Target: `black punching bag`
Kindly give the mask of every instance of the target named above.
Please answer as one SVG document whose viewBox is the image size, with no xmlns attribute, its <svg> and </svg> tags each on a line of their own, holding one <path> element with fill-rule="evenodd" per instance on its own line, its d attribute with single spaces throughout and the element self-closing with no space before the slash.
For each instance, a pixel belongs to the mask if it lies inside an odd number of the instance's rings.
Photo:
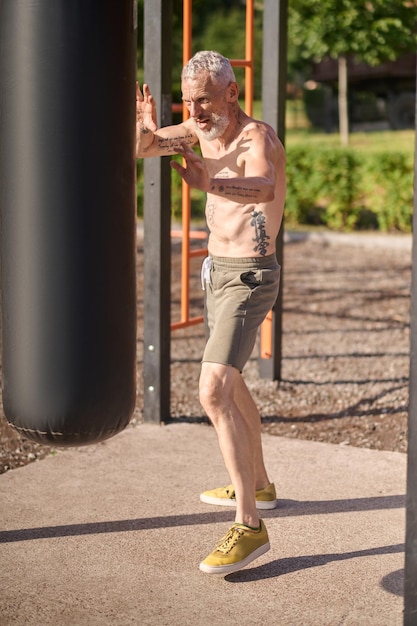
<svg viewBox="0 0 417 626">
<path fill-rule="evenodd" d="M 3 405 L 8 422 L 25 436 L 41 443 L 66 446 L 94 443 L 116 434 L 128 424 L 135 404 L 136 322 L 135 236 L 136 232 L 135 158 L 136 0 L 0 0 L 0 178 Z"/>
</svg>

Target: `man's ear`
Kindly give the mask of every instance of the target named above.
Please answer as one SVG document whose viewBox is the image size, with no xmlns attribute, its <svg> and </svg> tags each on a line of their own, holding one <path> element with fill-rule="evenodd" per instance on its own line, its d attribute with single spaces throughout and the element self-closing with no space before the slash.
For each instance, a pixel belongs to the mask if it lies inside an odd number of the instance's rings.
<svg viewBox="0 0 417 626">
<path fill-rule="evenodd" d="M 227 95 L 227 101 L 230 103 L 236 102 L 238 100 L 239 94 L 239 89 L 237 83 L 233 82 L 228 86 Z"/>
</svg>

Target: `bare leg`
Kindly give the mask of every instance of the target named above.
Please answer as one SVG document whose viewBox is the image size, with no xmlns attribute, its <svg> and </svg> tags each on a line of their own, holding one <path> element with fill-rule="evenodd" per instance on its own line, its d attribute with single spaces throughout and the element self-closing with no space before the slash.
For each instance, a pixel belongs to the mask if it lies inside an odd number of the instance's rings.
<svg viewBox="0 0 417 626">
<path fill-rule="evenodd" d="M 260 489 L 265 487 L 270 483 L 264 463 L 261 436 L 261 420 L 259 412 L 241 374 L 235 382 L 234 389 L 234 400 L 242 415 L 246 420 L 251 432 L 251 437 L 254 449 L 255 488 Z"/>
<path fill-rule="evenodd" d="M 263 481 L 265 487 L 268 481 L 263 465 L 262 454 L 259 461 L 259 455 L 261 450 L 260 433 L 260 418 L 253 401 L 248 401 L 249 392 L 246 387 L 238 370 L 230 366 L 204 362 L 202 366 L 200 381 L 200 400 L 202 405 L 213 424 L 217 434 L 221 452 L 236 493 L 236 521 L 255 527 L 259 526 L 259 516 L 256 508 L 255 491 L 257 479 Z M 261 475 L 256 477 L 258 470 Z"/>
</svg>

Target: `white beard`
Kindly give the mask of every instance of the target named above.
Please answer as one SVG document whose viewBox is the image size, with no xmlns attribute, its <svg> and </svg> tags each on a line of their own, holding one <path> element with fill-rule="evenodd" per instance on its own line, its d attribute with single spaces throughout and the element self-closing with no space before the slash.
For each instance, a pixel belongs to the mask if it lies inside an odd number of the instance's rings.
<svg viewBox="0 0 417 626">
<path fill-rule="evenodd" d="M 198 128 L 196 123 L 196 127 L 197 133 L 201 136 L 207 141 L 212 141 L 222 136 L 229 124 L 230 119 L 228 114 L 219 115 L 214 113 L 211 117 L 212 126 L 211 126 L 210 130 L 206 131 Z"/>
</svg>

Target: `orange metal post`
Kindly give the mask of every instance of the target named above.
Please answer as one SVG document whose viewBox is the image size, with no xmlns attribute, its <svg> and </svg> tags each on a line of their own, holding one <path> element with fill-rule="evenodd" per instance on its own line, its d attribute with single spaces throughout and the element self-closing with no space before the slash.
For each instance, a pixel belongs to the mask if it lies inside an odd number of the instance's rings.
<svg viewBox="0 0 417 626">
<path fill-rule="evenodd" d="M 181 274 L 181 323 L 187 322 L 189 316 L 189 258 L 191 213 L 190 206 L 190 189 L 186 183 L 182 180 L 182 251 Z M 185 65 L 192 55 L 192 0 L 183 0 L 183 65 Z M 183 120 L 188 119 L 188 110 L 183 102 Z"/>
<path fill-rule="evenodd" d="M 245 48 L 245 55 L 250 64 L 250 65 L 245 68 L 245 110 L 248 115 L 252 116 L 253 112 L 254 88 L 254 0 L 246 0 L 246 25 Z"/>
<path fill-rule="evenodd" d="M 266 359 L 270 359 L 272 356 L 272 344 L 273 346 L 272 326 L 273 316 L 272 311 L 270 311 L 261 326 L 260 331 L 260 358 Z"/>
<path fill-rule="evenodd" d="M 181 265 L 181 284 L 180 307 L 180 321 L 171 324 L 171 330 L 174 330 L 203 322 L 203 316 L 190 319 L 189 314 L 189 305 L 190 295 L 189 291 L 190 273 L 190 259 L 197 256 L 203 256 L 208 252 L 204 249 L 200 250 L 190 251 L 190 246 L 191 234 L 193 239 L 197 239 L 206 238 L 205 233 L 191 233 L 191 207 L 190 190 L 187 184 L 183 180 L 182 185 L 182 227 L 181 231 L 174 230 L 171 232 L 172 236 L 180 236 L 182 240 Z M 185 65 L 192 55 L 192 0 L 183 0 L 183 65 Z M 182 107 L 183 120 L 188 119 L 189 113 L 184 103 Z"/>
<path fill-rule="evenodd" d="M 254 85 L 254 0 L 246 0 L 246 17 L 245 40 L 245 59 L 231 59 L 232 67 L 245 67 L 245 111 L 250 117 L 253 113 Z"/>
</svg>

